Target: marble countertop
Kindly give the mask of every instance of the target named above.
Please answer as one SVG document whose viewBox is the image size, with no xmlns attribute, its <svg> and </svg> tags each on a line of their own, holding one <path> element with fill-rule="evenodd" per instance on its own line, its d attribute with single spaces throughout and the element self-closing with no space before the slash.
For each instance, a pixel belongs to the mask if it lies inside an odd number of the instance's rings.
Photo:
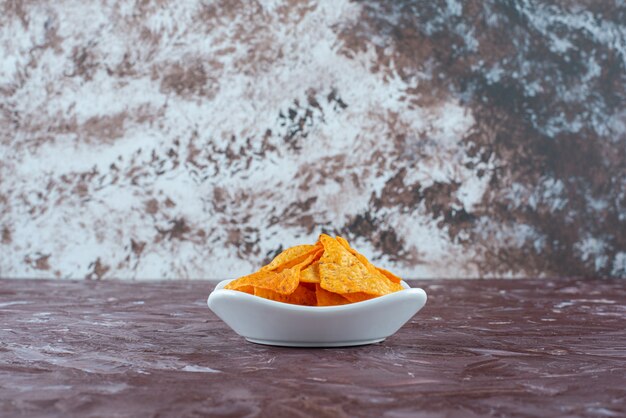
<svg viewBox="0 0 626 418">
<path fill-rule="evenodd" d="M 626 290 L 621 281 L 525 280 L 449 280 L 414 282 L 430 294 L 426 307 L 396 334 L 383 343 L 364 347 L 333 349 L 292 349 L 261 346 L 245 342 L 208 310 L 205 301 L 214 284 L 196 281 L 182 281 L 133 283 L 89 281 L 0 280 L 0 416 L 267 416 L 337 417 L 360 416 L 385 417 L 421 416 L 436 417 L 509 416 L 623 416 L 626 412 L 626 330 Z"/>
</svg>

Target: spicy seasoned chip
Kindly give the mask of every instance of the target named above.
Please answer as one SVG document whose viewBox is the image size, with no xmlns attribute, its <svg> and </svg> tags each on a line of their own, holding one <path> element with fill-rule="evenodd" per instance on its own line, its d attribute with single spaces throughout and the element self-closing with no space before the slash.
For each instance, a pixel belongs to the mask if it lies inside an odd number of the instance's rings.
<svg viewBox="0 0 626 418">
<path fill-rule="evenodd" d="M 379 267 L 375 267 L 378 271 L 390 280 L 395 283 L 400 283 L 402 279 L 389 271 L 385 269 Z"/>
<path fill-rule="evenodd" d="M 229 283 L 225 288 L 244 292 L 275 301 L 308 306 L 333 306 L 363 301 L 379 296 L 401 290 L 400 278 L 385 270 L 374 266 L 362 255 L 352 248 L 346 240 L 340 237 L 333 238 L 323 233 L 315 245 L 300 245 L 286 249 L 276 256 L 270 263 L 254 273 L 239 278 Z"/>
<path fill-rule="evenodd" d="M 350 251 L 353 249 L 351 247 L 347 240 L 340 236 L 336 236 L 335 239 L 345 248 Z"/>
<path fill-rule="evenodd" d="M 317 301 L 317 306 L 331 306 L 342 305 L 350 303 L 350 301 L 341 295 L 334 293 L 328 291 L 324 289 L 319 285 L 316 285 L 316 292 L 315 290 Z"/>
<path fill-rule="evenodd" d="M 294 292 L 288 295 L 281 294 L 268 289 L 256 288 L 254 292 L 255 295 L 268 299 L 280 302 L 299 305 L 310 306 L 317 306 L 316 292 L 305 286 L 299 285 Z"/>
<path fill-rule="evenodd" d="M 320 260 L 320 284 L 323 289 L 340 294 L 362 292 L 374 295 L 382 295 L 401 290 L 400 284 L 394 283 L 381 274 L 376 272 L 372 272 L 355 256 L 350 252 L 337 240 L 327 235 L 323 234 L 319 238 L 324 248 L 324 252 Z"/>
<path fill-rule="evenodd" d="M 361 292 L 358 292 L 354 293 L 350 293 L 342 294 L 343 297 L 352 303 L 360 302 L 374 298 L 376 296 L 369 294 Z"/>
<path fill-rule="evenodd" d="M 288 268 L 290 264 L 293 265 L 298 264 L 299 259 L 301 262 L 302 257 L 306 258 L 312 252 L 319 250 L 319 246 L 313 245 L 299 245 L 286 249 L 279 254 L 268 264 L 260 269 L 265 270 L 278 270 Z"/>
<path fill-rule="evenodd" d="M 255 289 L 253 286 L 245 285 L 244 286 L 238 287 L 236 290 L 253 295 L 255 294 Z M 228 288 L 227 286 L 226 288 Z"/>
<path fill-rule="evenodd" d="M 248 286 L 271 290 L 281 294 L 290 294 L 294 292 L 299 283 L 300 269 L 296 267 L 278 272 L 264 270 L 260 270 L 252 274 L 242 277 L 231 282 L 225 286 L 226 289 L 239 290 Z"/>
<path fill-rule="evenodd" d="M 228 289 L 238 290 L 243 287 L 248 286 L 252 286 L 256 288 L 271 290 L 279 294 L 288 295 L 294 292 L 298 286 L 300 279 L 301 270 L 307 267 L 319 256 L 320 250 L 303 252 L 292 259 L 277 267 L 275 271 L 262 269 L 250 275 L 244 276 L 229 283 L 225 288 Z M 296 260 L 299 264 L 292 265 Z"/>
<path fill-rule="evenodd" d="M 309 283 L 320 283 L 319 268 L 319 262 L 314 262 L 310 265 L 301 272 L 300 282 Z"/>
<path fill-rule="evenodd" d="M 299 286 L 301 286 L 313 291 L 317 290 L 316 289 L 316 285 L 315 283 L 311 283 L 303 282 L 301 281 Z"/>
<path fill-rule="evenodd" d="M 336 239 L 339 243 L 358 259 L 371 273 L 376 275 L 381 274 L 391 281 L 395 283 L 400 283 L 401 279 L 390 272 L 384 269 L 374 266 L 366 257 L 359 253 L 350 246 L 347 240 L 337 235 Z"/>
</svg>

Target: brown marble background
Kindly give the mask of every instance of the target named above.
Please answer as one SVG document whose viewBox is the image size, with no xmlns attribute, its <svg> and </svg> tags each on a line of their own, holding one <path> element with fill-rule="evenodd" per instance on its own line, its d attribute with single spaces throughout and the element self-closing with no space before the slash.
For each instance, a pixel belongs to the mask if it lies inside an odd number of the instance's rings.
<svg viewBox="0 0 626 418">
<path fill-rule="evenodd" d="M 494 1 L 343 1 L 191 2 L 141 1 L 91 2 L 7 0 L 0 7 L 0 277 L 125 278 L 222 278 L 245 274 L 286 246 L 314 240 L 320 232 L 341 233 L 377 262 L 407 277 L 626 276 L 626 6 L 620 1 L 516 2 Z"/>
</svg>

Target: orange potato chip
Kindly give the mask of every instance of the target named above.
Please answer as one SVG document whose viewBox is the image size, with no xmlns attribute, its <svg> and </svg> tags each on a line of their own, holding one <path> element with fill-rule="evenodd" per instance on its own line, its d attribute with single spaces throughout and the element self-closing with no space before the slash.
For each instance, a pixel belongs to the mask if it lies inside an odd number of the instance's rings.
<svg viewBox="0 0 626 418">
<path fill-rule="evenodd" d="M 323 251 L 321 244 L 312 249 L 310 252 L 307 252 L 300 255 L 275 268 L 274 271 L 280 272 L 284 269 L 292 268 L 299 265 L 301 270 L 307 267 L 315 261 L 319 260 Z"/>
<path fill-rule="evenodd" d="M 390 280 L 395 283 L 400 283 L 402 279 L 389 271 L 385 269 L 379 267 L 375 267 L 378 271 Z"/>
<path fill-rule="evenodd" d="M 309 283 L 320 283 L 319 268 L 319 262 L 313 262 L 312 264 L 303 270 L 302 270 L 300 278 L 300 282 Z"/>
<path fill-rule="evenodd" d="M 316 284 L 314 283 L 300 282 L 300 286 L 304 287 L 310 290 L 315 291 L 316 289 Z"/>
<path fill-rule="evenodd" d="M 310 306 L 317 306 L 316 292 L 302 285 L 297 287 L 295 291 L 288 295 L 281 294 L 268 289 L 255 288 L 254 293 L 257 296 L 280 302 L 292 304 Z"/>
<path fill-rule="evenodd" d="M 295 260 L 297 265 L 299 263 L 297 261 L 303 257 L 303 255 L 305 259 L 310 253 L 319 249 L 319 246 L 313 245 L 299 245 L 287 249 L 283 251 L 274 258 L 270 263 L 260 269 L 265 270 L 275 270 L 283 268 L 290 268 L 284 265 L 292 264 Z"/>
<path fill-rule="evenodd" d="M 377 296 L 361 292 L 357 292 L 355 293 L 348 293 L 341 295 L 352 303 L 354 303 L 359 302 L 371 299 Z"/>
<path fill-rule="evenodd" d="M 374 295 L 381 295 L 391 293 L 402 289 L 400 284 L 391 282 L 384 276 L 376 271 L 372 272 L 354 255 L 350 252 L 337 240 L 325 234 L 321 234 L 320 241 L 324 248 L 324 252 L 320 260 L 319 268 L 320 272 L 320 284 L 323 289 L 340 294 L 362 292 Z"/>
<path fill-rule="evenodd" d="M 254 295 L 254 288 L 253 286 L 245 285 L 236 289 L 236 290 L 253 295 Z M 228 288 L 227 286 L 226 288 Z"/>
<path fill-rule="evenodd" d="M 254 273 L 239 278 L 229 283 L 225 288 L 241 291 L 271 300 L 293 304 L 311 306 L 333 306 L 363 301 L 382 295 L 401 290 L 400 278 L 386 270 L 375 266 L 362 255 L 350 247 L 349 243 L 341 237 L 334 238 L 322 233 L 318 242 L 313 245 L 300 245 L 286 249 L 275 257 L 270 263 Z"/>
<path fill-rule="evenodd" d="M 335 239 L 345 248 L 349 251 L 352 251 L 352 249 L 348 241 L 342 237 L 340 236 L 336 236 Z"/>
<path fill-rule="evenodd" d="M 331 306 L 342 305 L 350 303 L 350 301 L 341 295 L 334 293 L 328 291 L 324 289 L 319 285 L 316 285 L 316 291 L 315 291 L 317 299 L 317 306 Z"/>
<path fill-rule="evenodd" d="M 239 290 L 248 286 L 252 286 L 256 288 L 261 288 L 271 290 L 281 294 L 290 294 L 295 291 L 299 283 L 300 269 L 296 267 L 277 272 L 264 270 L 260 270 L 252 274 L 236 279 L 225 286 L 226 289 Z"/>
<path fill-rule="evenodd" d="M 317 251 L 310 253 L 306 258 L 302 259 L 303 256 L 301 256 L 296 259 L 301 260 L 298 264 L 294 266 L 299 268 L 301 272 L 309 268 L 314 264 L 318 263 L 323 253 L 323 248 L 320 246 Z"/>
<path fill-rule="evenodd" d="M 300 279 L 301 270 L 311 264 L 314 260 L 320 256 L 321 251 L 318 247 L 312 246 L 315 252 L 305 252 L 277 267 L 274 271 L 262 269 L 250 275 L 244 276 L 229 283 L 225 288 L 228 289 L 239 290 L 243 287 L 250 286 L 263 289 L 271 290 L 279 294 L 288 295 L 294 292 L 298 286 Z M 292 265 L 296 260 L 299 264 Z"/>
<path fill-rule="evenodd" d="M 362 263 L 366 266 L 368 270 L 374 274 L 381 274 L 391 281 L 395 283 L 400 283 L 401 279 L 390 272 L 384 269 L 374 266 L 366 257 L 359 253 L 350 246 L 347 240 L 337 235 L 336 240 L 341 244 Z"/>
</svg>

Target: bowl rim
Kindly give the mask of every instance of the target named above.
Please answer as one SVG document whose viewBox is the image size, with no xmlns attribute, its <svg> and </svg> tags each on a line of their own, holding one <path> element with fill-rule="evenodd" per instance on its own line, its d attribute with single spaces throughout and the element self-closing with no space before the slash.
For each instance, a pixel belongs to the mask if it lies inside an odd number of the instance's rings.
<svg viewBox="0 0 626 418">
<path fill-rule="evenodd" d="M 314 306 L 298 305 L 275 301 L 239 291 L 228 289 L 223 289 L 224 286 L 236 279 L 227 279 L 219 282 L 209 296 L 207 302 L 210 308 L 211 303 L 211 299 L 221 295 L 227 296 L 228 295 L 239 298 L 247 299 L 256 303 L 289 311 L 308 312 L 338 312 L 357 309 L 366 308 L 372 305 L 377 304 L 392 298 L 396 298 L 400 295 L 414 294 L 424 297 L 424 304 L 426 303 L 427 295 L 425 291 L 421 288 L 412 288 L 402 279 L 401 284 L 405 288 L 399 291 L 369 299 L 364 301 L 349 303 L 350 304 L 331 306 Z"/>
</svg>

